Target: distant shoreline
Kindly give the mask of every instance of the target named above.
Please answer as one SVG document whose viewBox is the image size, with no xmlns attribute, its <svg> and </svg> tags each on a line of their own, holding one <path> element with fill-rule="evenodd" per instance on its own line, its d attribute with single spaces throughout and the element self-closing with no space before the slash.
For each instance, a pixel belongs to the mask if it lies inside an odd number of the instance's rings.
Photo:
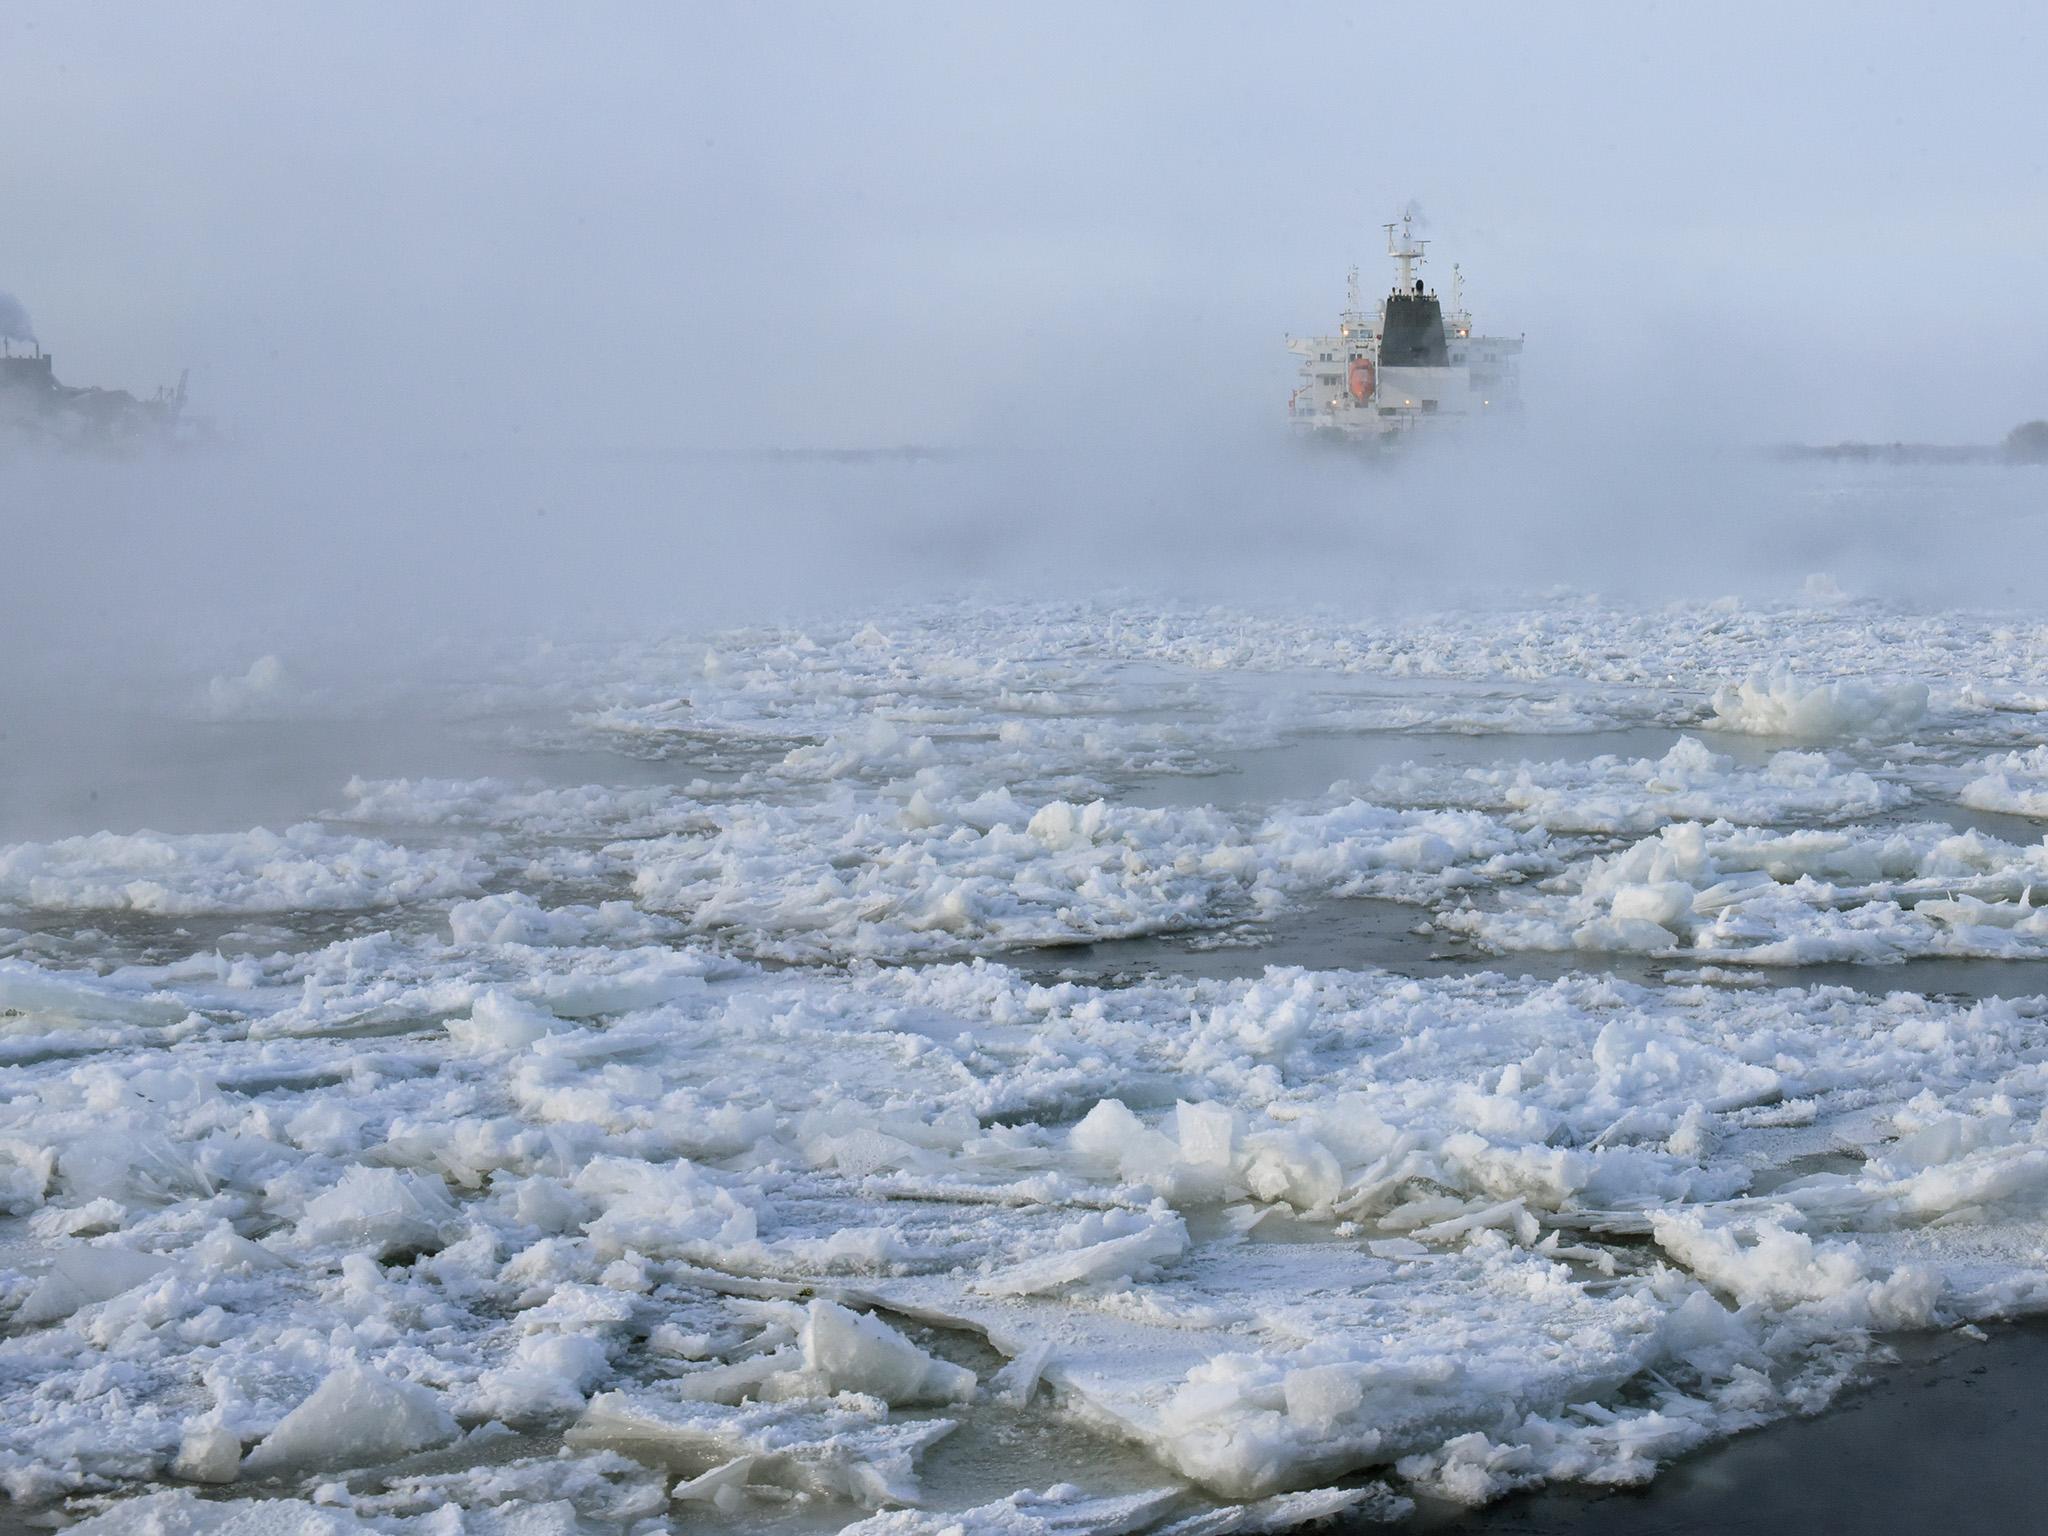
<svg viewBox="0 0 2048 1536">
<path fill-rule="evenodd" d="M 650 456 L 683 458 L 706 461 L 807 462 L 848 463 L 951 461 L 966 456 L 961 449 L 919 444 L 818 447 L 777 446 L 685 449 L 679 451 L 657 450 Z"/>
<path fill-rule="evenodd" d="M 958 463 L 1002 453 L 987 447 L 906 443 L 877 445 L 680 447 L 640 445 L 609 450 L 612 455 L 642 460 L 705 463 L 868 464 Z M 1757 445 L 1751 451 L 1778 462 L 1835 462 L 1892 465 L 2042 465 L 2048 461 L 2032 443 L 1958 444 L 1847 441 L 1829 444 L 1786 443 Z"/>
<path fill-rule="evenodd" d="M 1844 442 L 1830 445 L 1787 444 L 1774 446 L 1767 450 L 1772 457 L 1788 461 L 1836 461 L 1899 464 L 1985 464 L 2016 465 L 2028 462 L 1997 445 L 1950 445 L 1895 442 L 1891 443 Z"/>
<path fill-rule="evenodd" d="M 1818 460 L 1896 464 L 1973 464 L 2048 465 L 2048 421 L 2034 420 L 2018 426 L 1996 445 L 1950 445 L 1900 442 L 1882 443 L 1846 442 L 1829 445 L 1781 445 L 1770 451 L 1779 460 L 1802 461 Z"/>
</svg>

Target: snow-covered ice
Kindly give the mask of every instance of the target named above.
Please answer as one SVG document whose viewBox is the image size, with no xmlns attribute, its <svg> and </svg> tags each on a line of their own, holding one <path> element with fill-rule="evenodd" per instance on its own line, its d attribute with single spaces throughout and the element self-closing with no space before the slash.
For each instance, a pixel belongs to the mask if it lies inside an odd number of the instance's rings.
<svg viewBox="0 0 2048 1536">
<path fill-rule="evenodd" d="M 94 1531 L 417 1530 L 455 1503 L 479 1530 L 808 1529 L 1209 1532 L 1274 1530 L 1329 1514 L 1392 1520 L 1416 1494 L 1475 1501 L 1552 1478 L 1629 1483 L 1712 1438 L 1825 1405 L 1895 1331 L 1978 1323 L 2048 1306 L 2048 1000 L 1887 992 L 1895 961 L 2048 959 L 2048 846 L 2013 829 L 2048 803 L 2036 714 L 2048 632 L 1994 617 L 1886 611 L 1827 591 L 1792 609 L 1611 607 L 1569 598 L 1525 611 L 1376 620 L 1122 604 L 959 605 L 709 636 L 555 646 L 474 682 L 532 737 L 520 777 L 363 777 L 337 762 L 323 813 L 274 830 L 118 828 L 0 849 L 0 1486 L 24 1507 L 62 1501 Z M 1300 912 L 1399 902 L 1444 972 L 1276 966 L 1221 980 L 1175 966 L 1207 945 L 1257 946 Z M 1337 763 L 1324 782 L 1207 795 L 1247 753 Z M 201 713 L 278 703 L 262 667 L 206 691 Z M 1859 988 L 1801 984 L 1817 961 L 1865 966 Z M 1413 733 L 1471 742 L 1462 754 L 1401 753 Z M 1109 939 L 1151 946 L 1116 970 L 1090 958 Z M 1538 951 L 1566 958 L 1547 978 L 1503 974 Z"/>
</svg>

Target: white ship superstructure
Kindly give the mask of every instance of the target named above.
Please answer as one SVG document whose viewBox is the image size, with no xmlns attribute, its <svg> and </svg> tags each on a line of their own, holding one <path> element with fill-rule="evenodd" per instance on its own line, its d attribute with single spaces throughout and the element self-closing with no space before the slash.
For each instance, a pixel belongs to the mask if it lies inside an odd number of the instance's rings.
<svg viewBox="0 0 2048 1536">
<path fill-rule="evenodd" d="M 1413 238 L 1411 221 L 1404 218 L 1398 226 L 1387 224 L 1387 254 L 1398 265 L 1395 287 L 1370 311 L 1361 303 L 1358 270 L 1349 273 L 1347 300 L 1336 335 L 1288 338 L 1288 348 L 1302 358 L 1299 382 L 1288 403 L 1291 425 L 1303 434 L 1374 443 L 1388 441 L 1417 428 L 1512 412 L 1518 408 L 1521 338 L 1477 336 L 1463 302 L 1462 275 L 1454 265 L 1449 311 L 1415 272 L 1424 261 L 1427 242 Z"/>
</svg>

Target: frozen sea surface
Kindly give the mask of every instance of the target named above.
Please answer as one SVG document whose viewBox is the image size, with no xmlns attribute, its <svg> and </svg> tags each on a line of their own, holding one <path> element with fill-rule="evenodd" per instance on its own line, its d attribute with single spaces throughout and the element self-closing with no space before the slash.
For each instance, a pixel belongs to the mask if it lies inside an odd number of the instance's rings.
<svg viewBox="0 0 2048 1536">
<path fill-rule="evenodd" d="M 2008 617 L 1858 604 L 1832 595 L 1794 606 L 1545 604 L 1402 620 L 1073 601 L 882 609 L 835 621 L 497 652 L 421 694 L 297 694 L 262 663 L 120 718 L 71 717 L 0 808 L 0 1480 L 14 1517 L 84 1518 L 93 1530 L 445 1530 L 447 1504 L 490 1531 L 1252 1531 L 1335 1515 L 1370 1523 L 1544 1485 L 1626 1486 L 1734 1432 L 1823 1408 L 1897 1339 L 2026 1315 L 2048 1304 L 2048 629 Z"/>
</svg>

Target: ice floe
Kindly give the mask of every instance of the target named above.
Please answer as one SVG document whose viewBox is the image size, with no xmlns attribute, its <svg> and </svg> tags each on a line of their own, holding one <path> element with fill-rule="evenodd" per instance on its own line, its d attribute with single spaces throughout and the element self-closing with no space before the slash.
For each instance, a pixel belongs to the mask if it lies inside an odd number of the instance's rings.
<svg viewBox="0 0 2048 1536">
<path fill-rule="evenodd" d="M 1400 1515 L 1406 1490 L 1475 1501 L 1552 1478 L 1628 1483 L 1711 1438 L 1823 1405 L 1873 1357 L 1872 1334 L 2004 1318 L 2048 1306 L 2048 1005 L 1860 991 L 1790 985 L 1805 962 L 2048 957 L 2048 851 L 1932 819 L 1929 801 L 2034 816 L 2048 772 L 2030 738 L 2048 630 L 1985 617 L 1901 614 L 1818 589 L 1803 606 L 1632 608 L 1570 597 L 1512 612 L 1354 618 L 1118 604 L 958 605 L 703 637 L 560 646 L 475 695 L 556 712 L 527 767 L 505 777 L 336 778 L 328 815 L 281 831 L 109 832 L 0 850 L 0 1488 L 25 1507 L 63 1500 L 92 1532 L 312 1529 L 443 1536 L 458 1505 L 465 1530 L 634 1536 L 668 1516 L 710 1528 L 1221 1533 Z M 1034 947 L 1173 935 L 1248 943 L 1310 902 L 1343 918 L 1348 897 L 1406 901 L 1429 940 L 1584 957 L 1562 980 L 1272 967 L 1233 981 L 1012 968 Z M 1413 729 L 1515 743 L 1382 765 L 1329 788 L 1200 803 L 1239 754 Z M 1749 967 L 1763 985 L 1633 984 L 1597 970 L 1615 952 Z M 1170 806 L 1131 791 L 1170 776 L 1193 787 Z M 226 678 L 224 699 L 253 707 L 262 679 Z M 635 770 L 594 778 L 593 752 Z"/>
<path fill-rule="evenodd" d="M 2026 1263 L 1989 1266 L 1967 1235 L 2048 1199 L 2030 1124 L 2048 1101 L 2029 1054 L 2046 1024 L 2026 1008 L 1828 994 L 1653 991 L 1611 983 L 1405 982 L 1368 974 L 1277 972 L 1247 983 L 1046 988 L 980 963 L 878 973 L 854 992 L 829 978 L 747 971 L 484 1054 L 433 1028 L 356 1053 L 339 1103 L 297 1073 L 330 1057 L 324 1041 L 222 1026 L 188 1044 L 172 1077 L 149 1049 L 31 1068 L 6 1107 L 6 1137 L 55 1154 L 38 1211 L 94 1202 L 117 1227 L 18 1287 L 0 1357 L 85 1380 L 119 1362 L 125 1386 L 56 1400 L 11 1397 L 0 1471 L 18 1498 L 227 1463 L 225 1434 L 250 1450 L 242 1476 L 313 1455 L 376 1458 L 491 1420 L 573 1424 L 584 1446 L 690 1445 L 707 1500 L 789 1488 L 870 1506 L 916 1496 L 915 1468 L 937 1422 L 896 1416 L 921 1404 L 978 1413 L 977 1373 L 908 1337 L 894 1317 L 971 1335 L 1030 1366 L 1078 1428 L 1132 1443 L 1212 1494 L 1253 1499 L 1414 1457 L 1426 1486 L 1474 1487 L 1450 1446 L 1615 1395 L 1617 1415 L 1680 1414 L 1701 1433 L 1786 1410 L 1859 1359 L 1868 1329 L 2010 1311 L 2041 1289 Z M 1516 1453 L 1526 1474 L 1622 1476 L 1675 1435 Z M 1820 1131 L 1871 1148 L 1865 1172 L 1752 1192 Z M 597 961 L 601 951 L 526 947 L 477 999 L 513 995 Z M 392 954 L 338 945 L 326 987 L 380 992 Z M 1910 1264 L 1867 1248 L 1872 1212 L 1925 1233 Z M 126 1126 L 168 1150 L 113 1153 L 105 1132 Z M 245 1006 L 298 1006 L 247 976 Z M 1652 1234 L 1656 1261 L 1607 1232 Z"/>
<path fill-rule="evenodd" d="M 1773 831 L 1685 821 L 1614 852 L 1575 863 L 1540 893 L 1511 893 L 1493 910 L 1464 909 L 1443 915 L 1441 924 L 1504 950 L 1613 950 L 1696 955 L 1749 964 L 1790 966 L 1837 961 L 1884 963 L 1931 955 L 2024 958 L 2048 956 L 2048 914 L 2036 901 L 2036 888 L 2048 894 L 2048 845 L 2019 846 L 1934 821 L 1877 829 Z"/>
</svg>

